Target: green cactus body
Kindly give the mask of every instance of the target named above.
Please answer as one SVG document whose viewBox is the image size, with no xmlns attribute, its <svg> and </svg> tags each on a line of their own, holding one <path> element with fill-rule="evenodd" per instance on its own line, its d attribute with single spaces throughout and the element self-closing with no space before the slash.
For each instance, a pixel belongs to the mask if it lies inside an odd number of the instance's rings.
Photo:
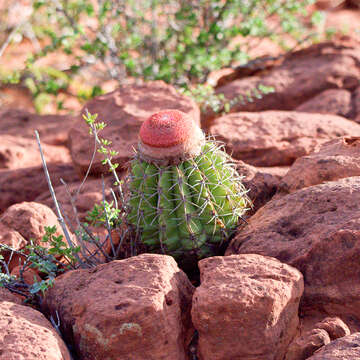
<svg viewBox="0 0 360 360">
<path fill-rule="evenodd" d="M 128 222 L 137 233 L 141 242 L 149 246 L 150 251 L 161 252 L 171 255 L 178 259 L 184 258 L 189 254 L 198 258 L 216 254 L 216 249 L 229 237 L 250 204 L 240 178 L 233 166 L 228 155 L 222 151 L 214 141 L 207 141 L 202 145 L 200 154 L 189 158 L 176 164 L 162 165 L 147 162 L 139 154 L 130 162 L 129 190 L 129 203 Z"/>
</svg>

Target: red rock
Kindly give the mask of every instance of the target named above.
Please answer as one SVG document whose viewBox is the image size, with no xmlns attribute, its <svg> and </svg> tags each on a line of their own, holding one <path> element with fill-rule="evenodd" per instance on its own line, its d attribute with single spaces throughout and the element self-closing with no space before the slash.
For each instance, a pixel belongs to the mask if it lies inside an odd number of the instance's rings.
<svg viewBox="0 0 360 360">
<path fill-rule="evenodd" d="M 253 254 L 206 258 L 200 261 L 201 285 L 196 289 L 193 297 L 192 316 L 193 323 L 199 334 L 198 357 L 202 360 L 254 359 L 261 360 L 283 359 L 287 346 L 295 334 L 298 323 L 298 306 L 303 290 L 303 277 L 297 270 L 274 259 Z"/>
<path fill-rule="evenodd" d="M 63 213 L 63 216 L 70 221 L 71 225 L 76 228 L 77 224 L 68 191 L 74 199 L 74 203 L 76 207 L 78 216 L 80 221 L 85 222 L 88 215 L 88 212 L 92 210 L 95 204 L 99 204 L 103 201 L 102 186 L 102 179 L 94 179 L 88 178 L 82 186 L 80 181 L 67 184 L 67 189 L 62 185 L 55 187 L 54 189 Z M 43 204 L 55 211 L 55 206 L 50 193 L 46 191 L 36 198 L 35 201 Z M 111 194 L 110 189 L 113 185 L 114 182 L 112 178 L 104 178 L 105 188 L 105 199 L 109 202 L 113 201 L 113 198 Z M 76 195 L 79 188 L 80 188 L 80 192 Z"/>
<path fill-rule="evenodd" d="M 359 8 L 360 4 L 359 0 L 346 0 L 347 4 L 352 6 L 352 9 L 335 9 L 337 10 L 327 12 L 326 16 L 325 29 L 330 28 L 337 29 L 341 32 L 345 32 L 350 35 L 354 38 L 360 39 L 360 35 L 357 30 L 358 30 L 358 25 L 360 22 L 360 13 L 359 9 L 354 8 L 354 6 Z"/>
<path fill-rule="evenodd" d="M 340 179 L 353 176 L 360 176 L 360 166 L 359 162 L 360 152 L 360 137 L 341 137 L 327 142 L 320 147 L 318 151 L 297 159 L 288 172 L 283 178 L 279 186 L 279 192 L 284 193 L 289 193 L 306 187 Z"/>
<path fill-rule="evenodd" d="M 155 112 L 166 109 L 176 109 L 185 112 L 198 124 L 200 123 L 200 112 L 194 101 L 180 94 L 171 86 L 159 81 L 154 82 L 148 82 L 141 85 L 137 85 L 133 84 L 124 86 L 108 94 L 101 96 L 95 98 L 86 104 L 84 110 L 86 107 L 91 114 L 98 113 L 98 121 L 104 121 L 107 125 L 101 133 L 101 137 L 111 141 L 113 149 L 120 153 L 113 160 L 122 165 L 133 155 L 133 147 L 137 147 L 138 133 L 142 122 L 151 116 Z M 79 117 L 76 124 L 69 132 L 69 139 L 72 158 L 75 165 L 80 173 L 85 173 L 88 168 L 93 152 L 94 143 L 89 134 L 89 128 L 82 117 Z M 99 174 L 108 170 L 100 163 L 103 158 L 102 154 L 97 154 L 91 170 L 91 174 Z"/>
<path fill-rule="evenodd" d="M 10 247 L 16 250 L 18 250 L 24 247 L 27 243 L 23 236 L 20 233 L 4 224 L 4 223 L 0 221 L 0 244 L 9 246 Z"/>
<path fill-rule="evenodd" d="M 55 236 L 58 236 L 62 234 L 61 227 L 54 212 L 46 206 L 42 204 L 34 202 L 24 202 L 19 204 L 15 204 L 8 208 L 1 216 L 0 220 L 5 226 L 18 232 L 26 241 L 33 240 L 35 244 L 39 244 L 46 245 L 40 241 L 45 234 L 45 227 L 57 225 L 57 231 Z"/>
<path fill-rule="evenodd" d="M 359 123 L 360 123 L 360 86 L 359 86 L 354 93 L 353 102 L 353 103 L 355 114 L 354 120 Z"/>
<path fill-rule="evenodd" d="M 273 87 L 275 91 L 271 94 L 265 95 L 260 99 L 255 99 L 250 103 L 243 104 L 239 102 L 231 108 L 231 112 L 247 111 L 278 110 L 292 110 L 301 104 L 327 89 L 338 88 L 353 90 L 358 84 L 360 77 L 360 68 L 359 64 L 360 54 L 359 41 L 343 38 L 339 40 L 312 45 L 308 48 L 288 54 L 282 64 L 257 75 L 239 79 L 231 82 L 217 89 L 217 93 L 222 93 L 229 100 L 252 91 L 260 84 Z M 204 114 L 204 124 L 207 128 L 215 116 L 212 114 Z"/>
<path fill-rule="evenodd" d="M 307 359 L 310 360 L 354 360 L 360 358 L 360 333 L 358 332 L 351 335 L 346 336 L 331 342 L 323 347 L 319 350 L 312 356 Z"/>
<path fill-rule="evenodd" d="M 256 166 L 283 166 L 290 165 L 299 157 L 310 153 L 323 143 L 335 137 L 346 135 L 360 136 L 360 126 L 354 122 L 338 116 L 332 115 L 277 111 L 264 111 L 266 112 L 253 113 L 245 112 L 226 115 L 216 119 L 210 129 L 210 133 L 225 144 L 226 149 L 235 158 Z"/>
<path fill-rule="evenodd" d="M 190 317 L 191 300 L 193 288 L 186 275 L 179 269 L 173 257 L 162 255 L 145 254 L 127 259 L 100 265 L 88 270 L 70 271 L 56 278 L 54 286 L 47 292 L 44 301 L 44 309 L 53 315 L 58 309 L 64 336 L 73 344 L 80 360 L 102 360 L 107 358 L 140 360 L 147 359 L 186 359 L 186 350 L 193 332 Z"/>
<path fill-rule="evenodd" d="M 329 335 L 325 330 L 321 329 L 315 329 L 310 331 L 295 339 L 290 345 L 288 349 L 284 360 L 303 360 L 307 359 L 312 355 L 313 355 L 315 351 L 319 349 L 323 346 L 330 343 L 330 339 Z"/>
<path fill-rule="evenodd" d="M 68 132 L 70 128 L 75 121 L 75 117 L 67 115 L 66 116 L 60 115 L 40 115 L 17 109 L 4 109 L 0 111 L 0 134 L 4 135 L 5 134 L 30 139 L 36 144 L 34 131 L 38 130 L 42 144 L 59 145 L 66 145 L 67 142 Z"/>
<path fill-rule="evenodd" d="M 8 135 L 0 135 L 0 168 L 13 169 L 35 166 L 39 166 L 42 164 L 39 150 L 36 141 L 19 137 Z M 62 146 L 43 145 L 42 147 L 46 161 L 56 163 L 66 163 L 71 161 L 69 152 L 66 147 Z"/>
<path fill-rule="evenodd" d="M 15 360 L 19 359 L 34 360 L 70 360 L 71 357 L 64 342 L 54 329 L 49 321 L 39 312 L 29 307 L 13 303 L 13 302 L 2 301 L 0 304 L 0 360 Z"/>
<path fill-rule="evenodd" d="M 4 287 L 0 287 L 0 304 L 3 302 L 12 302 L 20 305 L 22 304 L 22 300 L 18 295 L 14 294 L 5 288 Z"/>
<path fill-rule="evenodd" d="M 275 257 L 281 261 L 297 268 L 304 275 L 305 287 L 302 303 L 302 310 L 305 314 L 310 311 L 317 312 L 326 312 L 328 316 L 338 316 L 348 324 L 348 319 L 360 320 L 360 286 L 357 280 L 360 276 L 360 265 L 358 261 L 360 254 L 360 177 L 350 177 L 339 180 L 309 187 L 270 201 L 248 220 L 248 224 L 240 229 L 228 248 L 226 254 L 238 254 L 255 253 Z"/>
<path fill-rule="evenodd" d="M 239 160 L 236 163 L 236 169 L 239 174 L 244 177 L 242 181 L 246 189 L 249 189 L 248 196 L 252 202 L 252 207 L 248 213 L 248 215 L 254 213 L 262 206 L 272 198 L 276 192 L 284 174 L 288 169 L 287 167 L 281 168 L 258 168 L 247 164 Z"/>
<path fill-rule="evenodd" d="M 313 98 L 307 101 L 296 108 L 296 111 L 303 112 L 331 114 L 347 117 L 351 111 L 351 95 L 350 91 L 343 89 L 330 89 L 324 91 Z"/>
<path fill-rule="evenodd" d="M 335 340 L 335 339 L 349 335 L 350 335 L 350 331 L 349 327 L 339 318 L 337 317 L 328 317 L 324 319 L 316 324 L 315 323 L 315 328 L 320 329 L 324 329 L 329 335 L 331 340 Z"/>
<path fill-rule="evenodd" d="M 25 271 L 23 271 L 22 275 L 25 283 L 29 285 L 33 285 L 36 282 L 40 282 L 41 280 L 40 276 L 39 276 L 38 272 L 31 268 L 26 268 Z M 14 267 L 11 272 L 11 275 L 16 276 L 17 279 L 20 279 L 20 273 L 22 269 L 22 266 L 17 265 L 19 266 Z"/>
<path fill-rule="evenodd" d="M 33 167 L 20 169 L 0 170 L 0 213 L 4 211 L 11 205 L 25 201 L 33 201 L 41 194 L 46 193 L 50 195 L 48 186 L 42 165 L 37 167 Z M 56 164 L 48 163 L 47 165 L 53 186 L 55 187 L 60 185 L 60 178 L 61 178 L 68 183 L 74 182 L 79 180 L 79 178 L 71 164 Z"/>
</svg>

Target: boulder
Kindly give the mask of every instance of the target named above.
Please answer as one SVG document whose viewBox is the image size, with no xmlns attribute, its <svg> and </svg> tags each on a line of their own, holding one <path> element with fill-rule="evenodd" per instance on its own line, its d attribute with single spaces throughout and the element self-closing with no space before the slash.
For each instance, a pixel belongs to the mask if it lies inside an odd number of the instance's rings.
<svg viewBox="0 0 360 360">
<path fill-rule="evenodd" d="M 292 342 L 287 350 L 287 352 L 284 360 L 305 360 L 309 358 L 315 351 L 319 349 L 323 346 L 330 343 L 330 339 L 329 335 L 325 330 L 321 329 L 314 329 L 311 331 L 307 332 Z"/>
<path fill-rule="evenodd" d="M 139 129 L 143 121 L 157 111 L 167 109 L 175 109 L 180 110 L 188 114 L 200 125 L 200 112 L 195 102 L 191 99 L 177 92 L 175 88 L 160 81 L 154 82 L 147 82 L 140 85 L 133 84 L 125 85 L 114 91 L 108 94 L 94 98 L 85 105 L 83 114 L 86 108 L 92 114 L 98 114 L 98 121 L 105 122 L 107 126 L 101 132 L 101 137 L 106 139 L 112 141 L 112 148 L 120 153 L 114 157 L 113 162 L 123 165 L 129 160 L 133 153 L 133 147 L 137 147 Z M 76 167 L 80 173 L 85 173 L 89 166 L 92 157 L 94 146 L 94 142 L 89 133 L 89 127 L 81 116 L 70 130 L 69 135 L 69 139 L 72 159 Z M 93 162 L 91 170 L 91 174 L 97 174 L 108 171 L 101 163 L 103 158 L 102 154 L 97 153 Z"/>
<path fill-rule="evenodd" d="M 56 215 L 48 206 L 34 202 L 22 202 L 24 203 L 15 204 L 10 207 L 4 212 L 0 218 L 1 223 L 11 229 L 16 231 L 25 239 L 27 243 L 31 240 L 33 240 L 35 244 L 40 244 L 44 246 L 44 243 L 40 242 L 45 234 L 45 227 L 57 225 L 57 231 L 53 236 L 58 236 L 63 234 Z"/>
<path fill-rule="evenodd" d="M 350 330 L 348 326 L 338 317 L 328 317 L 315 324 L 315 328 L 325 330 L 329 335 L 331 340 L 335 340 L 338 338 L 350 335 Z"/>
<path fill-rule="evenodd" d="M 37 282 L 41 282 L 42 279 L 40 277 L 38 273 L 35 269 L 30 268 L 26 268 L 24 272 L 22 266 L 18 265 L 19 266 L 14 267 L 11 272 L 11 275 L 15 276 L 19 280 L 21 276 L 21 271 L 23 271 L 22 275 L 23 277 L 24 282 L 28 285 L 32 285 Z"/>
<path fill-rule="evenodd" d="M 15 360 L 19 359 L 34 360 L 70 360 L 71 356 L 65 344 L 47 319 L 40 312 L 29 307 L 6 301 L 0 301 L 0 360 Z"/>
<path fill-rule="evenodd" d="M 77 210 L 77 214 L 81 222 L 85 222 L 88 215 L 88 212 L 92 210 L 95 204 L 99 204 L 103 201 L 102 186 L 102 179 L 94 179 L 88 178 L 82 186 L 80 181 L 67 184 L 67 189 L 62 184 L 54 189 L 56 194 L 64 216 L 70 221 L 71 225 L 75 228 L 77 227 L 75 216 L 69 194 L 71 195 Z M 55 211 L 55 206 L 50 193 L 47 191 L 35 199 L 35 201 L 43 204 Z M 104 178 L 105 190 L 105 199 L 109 202 L 114 201 L 113 197 L 109 188 L 113 187 L 115 192 L 116 190 L 113 185 L 114 181 L 112 177 Z"/>
<path fill-rule="evenodd" d="M 352 334 L 333 341 L 328 344 L 324 346 L 312 356 L 307 359 L 310 360 L 354 360 L 360 358 L 360 333 L 358 332 Z"/>
<path fill-rule="evenodd" d="M 34 139 L 28 139 L 10 135 L 0 135 L 0 168 L 10 169 L 23 168 L 34 166 L 42 166 L 41 158 L 38 146 Z M 68 149 L 63 146 L 56 146 L 43 144 L 42 147 L 46 161 L 56 163 L 67 163 L 71 161 L 70 155 Z"/>
<path fill-rule="evenodd" d="M 217 93 L 222 93 L 229 100 L 252 91 L 260 84 L 273 87 L 275 91 L 258 99 L 254 98 L 252 102 L 243 103 L 239 102 L 230 110 L 234 112 L 245 111 L 258 111 L 274 109 L 279 110 L 292 110 L 313 97 L 328 89 L 338 88 L 350 90 L 354 90 L 358 84 L 360 77 L 360 67 L 359 63 L 360 55 L 359 41 L 355 39 L 343 38 L 332 41 L 316 44 L 304 49 L 286 55 L 284 61 L 279 65 L 270 70 L 251 77 L 239 79 L 217 88 Z M 210 125 L 211 118 L 207 118 L 205 124 Z"/>
<path fill-rule="evenodd" d="M 276 258 L 283 262 L 293 266 L 300 270 L 304 276 L 305 286 L 301 307 L 303 312 L 312 311 L 322 311 L 331 316 L 338 316 L 348 323 L 347 318 L 360 320 L 360 286 L 357 280 L 360 276 L 360 264 L 358 260 L 360 255 L 360 177 L 351 177 L 335 181 L 309 187 L 270 201 L 251 217 L 247 225 L 240 228 L 226 251 L 226 255 L 255 253 Z"/>
<path fill-rule="evenodd" d="M 186 352 L 193 333 L 190 316 L 191 300 L 193 287 L 184 273 L 180 270 L 172 257 L 163 255 L 145 254 L 104 264 L 91 269 L 70 271 L 56 278 L 54 286 L 47 292 L 44 301 L 44 309 L 49 315 L 59 311 L 63 335 L 75 348 L 79 360 L 128 359 L 134 360 L 153 359 L 165 359 L 182 360 L 187 358 Z"/>
<path fill-rule="evenodd" d="M 257 113 L 244 112 L 229 114 L 216 119 L 210 129 L 210 134 L 215 136 L 218 140 L 223 141 L 228 152 L 235 158 L 255 166 L 287 166 L 292 164 L 297 158 L 308 154 L 316 149 L 319 145 L 336 137 L 347 135 L 360 136 L 360 126 L 354 122 L 335 115 L 305 113 L 282 111 L 265 111 Z"/>
<path fill-rule="evenodd" d="M 242 182 L 248 191 L 248 196 L 252 202 L 252 207 L 247 214 L 248 215 L 255 213 L 256 211 L 273 197 L 277 190 L 283 176 L 288 171 L 288 167 L 258 168 L 247 164 L 240 160 L 236 161 L 236 169 L 243 178 Z"/>
<path fill-rule="evenodd" d="M 22 304 L 22 300 L 20 296 L 15 294 L 14 294 L 5 288 L 4 287 L 0 287 L 0 304 L 3 302 L 12 302 L 20 305 Z"/>
<path fill-rule="evenodd" d="M 192 316 L 193 323 L 199 334 L 198 357 L 202 360 L 224 360 L 233 359 L 270 360 L 283 359 L 287 346 L 295 335 L 298 324 L 298 308 L 303 289 L 303 278 L 299 271 L 272 258 L 253 254 L 221 257 L 213 257 L 201 260 L 199 264 L 201 276 L 201 285 L 196 289 L 193 297 Z"/>
<path fill-rule="evenodd" d="M 42 165 L 33 167 L 17 169 L 4 170 L 0 170 L 0 213 L 6 210 L 10 206 L 17 203 L 34 201 L 38 196 L 45 193 L 50 194 L 47 182 Z M 61 178 L 67 183 L 79 181 L 79 177 L 74 170 L 72 164 L 64 164 L 60 163 L 56 164 L 48 163 L 47 165 L 53 186 L 54 187 L 61 185 L 60 178 Z"/>
<path fill-rule="evenodd" d="M 46 144 L 53 145 L 66 145 L 68 136 L 68 131 L 75 121 L 76 117 L 68 115 L 40 115 L 17 109 L 7 108 L 0 110 L 0 135 L 9 135 L 29 139 L 37 146 L 34 130 L 38 130 L 42 145 Z"/>
<path fill-rule="evenodd" d="M 279 194 L 290 193 L 306 187 L 353 176 L 360 176 L 360 166 L 359 162 L 360 152 L 360 137 L 352 137 L 341 137 L 330 141 L 320 146 L 319 150 L 305 156 L 298 158 L 291 167 L 286 175 L 283 177 L 279 186 Z"/>
<path fill-rule="evenodd" d="M 296 108 L 296 111 L 303 112 L 318 113 L 339 115 L 347 118 L 352 109 L 351 98 L 351 92 L 345 89 L 328 89 L 315 96 L 315 97 L 307 101 Z"/>
<path fill-rule="evenodd" d="M 353 105 L 355 113 L 354 120 L 359 123 L 360 123 L 360 86 L 359 86 L 354 93 L 353 100 Z"/>
<path fill-rule="evenodd" d="M 16 251 L 20 250 L 27 245 L 27 241 L 20 233 L 4 224 L 0 221 L 0 244 L 10 248 Z M 12 268 L 18 265 L 20 260 L 23 262 L 24 258 L 20 255 L 16 253 L 11 250 L 7 250 L 3 248 L 0 248 L 0 255 L 2 255 L 10 271 L 12 270 Z M 1 265 L 0 266 L 0 270 L 5 271 Z"/>
</svg>

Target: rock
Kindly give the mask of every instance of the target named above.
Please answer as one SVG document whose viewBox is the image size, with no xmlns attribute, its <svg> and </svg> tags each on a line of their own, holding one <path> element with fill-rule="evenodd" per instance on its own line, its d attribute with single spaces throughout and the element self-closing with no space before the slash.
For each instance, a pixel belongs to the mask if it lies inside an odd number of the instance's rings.
<svg viewBox="0 0 360 360">
<path fill-rule="evenodd" d="M 23 110 L 9 109 L 0 110 L 0 135 L 9 135 L 29 139 L 37 146 L 34 130 L 38 130 L 42 145 L 46 144 L 53 145 L 66 145 L 68 136 L 68 131 L 75 121 L 75 117 L 67 115 L 66 116 L 60 115 L 42 115 L 34 114 Z"/>
<path fill-rule="evenodd" d="M 90 179 L 92 178 L 86 180 L 84 184 L 80 187 L 81 183 L 80 181 L 68 184 L 67 189 L 62 185 L 59 186 L 54 189 L 63 213 L 64 217 L 69 220 L 75 229 L 77 225 L 74 212 L 72 207 L 71 200 L 67 191 L 72 195 L 77 211 L 78 216 L 80 221 L 85 222 L 88 215 L 88 212 L 92 210 L 95 204 L 99 204 L 103 201 L 102 186 L 102 179 Z M 35 201 L 43 204 L 49 207 L 55 212 L 55 206 L 50 193 L 47 191 L 35 199 Z M 109 202 L 113 201 L 113 196 L 111 195 L 110 188 L 114 188 L 113 184 L 114 181 L 112 177 L 104 178 L 105 188 L 105 199 Z M 75 198 L 75 196 L 79 188 L 81 190 Z"/>
<path fill-rule="evenodd" d="M 354 119 L 356 122 L 360 123 L 360 86 L 359 86 L 354 93 L 353 100 L 355 114 Z"/>
<path fill-rule="evenodd" d="M 360 22 L 360 11 L 357 9 L 351 8 L 353 9 L 339 9 L 335 11 L 331 11 L 327 12 L 326 20 L 324 28 L 327 29 L 329 28 L 336 29 L 340 32 L 345 32 L 353 38 L 360 39 L 360 35 L 357 30 L 358 30 L 358 25 Z M 345 0 L 350 5 L 360 7 L 360 0 Z"/>
<path fill-rule="evenodd" d="M 5 288 L 4 287 L 0 287 L 0 304 L 3 302 L 12 302 L 20 305 L 22 304 L 22 300 L 19 295 L 14 294 Z"/>
<path fill-rule="evenodd" d="M 162 255 L 145 254 L 122 260 L 115 261 L 87 270 L 70 271 L 56 278 L 54 286 L 47 292 L 44 301 L 44 310 L 51 315 L 58 309 L 64 335 L 69 343 L 73 344 L 79 360 L 123 359 L 139 360 L 146 359 L 186 359 L 186 350 L 193 332 L 190 317 L 191 300 L 193 288 L 186 275 L 179 269 L 173 257 Z"/>
<path fill-rule="evenodd" d="M 29 285 L 33 285 L 36 282 L 41 282 L 42 279 L 40 277 L 38 273 L 38 272 L 31 268 L 26 268 L 22 275 L 25 283 Z M 20 279 L 20 273 L 22 269 L 22 266 L 17 266 L 13 268 L 11 272 L 11 275 L 16 276 L 17 279 Z"/>
<path fill-rule="evenodd" d="M 252 202 L 252 207 L 247 214 L 248 215 L 255 213 L 256 211 L 273 197 L 276 192 L 281 181 L 282 176 L 288 169 L 287 167 L 281 168 L 257 168 L 253 166 L 247 164 L 240 160 L 236 161 L 236 169 L 240 175 L 244 177 L 242 181 L 245 187 L 245 188 L 249 190 L 248 195 Z"/>
<path fill-rule="evenodd" d="M 40 154 L 36 141 L 9 135 L 0 135 L 0 168 L 11 169 L 21 168 L 42 165 Z M 68 149 L 63 146 L 42 145 L 42 147 L 46 161 L 56 163 L 66 163 L 71 161 L 70 155 Z"/>
<path fill-rule="evenodd" d="M 331 342 L 323 347 L 312 356 L 307 359 L 310 360 L 354 360 L 360 358 L 360 333 L 359 332 L 346 336 Z"/>
<path fill-rule="evenodd" d="M 303 112 L 331 114 L 347 117 L 351 110 L 351 95 L 350 91 L 343 89 L 330 89 L 324 91 L 313 98 L 307 101 L 296 108 L 296 111 Z"/>
<path fill-rule="evenodd" d="M 20 233 L 4 224 L 4 223 L 0 221 L 0 244 L 8 246 L 16 250 L 18 250 L 24 247 L 27 243 L 23 236 Z"/>
<path fill-rule="evenodd" d="M 320 322 L 315 325 L 315 328 L 320 329 L 324 329 L 329 335 L 331 340 L 335 340 L 338 338 L 350 335 L 350 330 L 349 328 L 340 318 L 336 317 L 327 317 Z"/>
<path fill-rule="evenodd" d="M 88 110 L 91 114 L 98 113 L 98 121 L 104 121 L 107 125 L 101 133 L 101 137 L 111 141 L 113 149 L 120 153 L 114 157 L 113 162 L 123 165 L 129 160 L 133 153 L 133 147 L 137 147 L 138 136 L 138 132 L 143 121 L 157 111 L 167 109 L 175 109 L 180 110 L 188 114 L 199 124 L 200 122 L 200 112 L 196 104 L 193 100 L 178 93 L 175 88 L 161 81 L 149 82 L 139 85 L 125 85 L 111 93 L 101 96 L 95 98 L 86 104 L 84 108 Z M 89 134 L 89 127 L 81 116 L 69 133 L 69 138 L 71 153 L 73 161 L 79 172 L 84 173 L 87 171 L 93 152 L 94 142 Z M 103 156 L 97 152 L 91 171 L 92 175 L 107 171 L 101 163 Z"/>
<path fill-rule="evenodd" d="M 34 360 L 70 360 L 71 357 L 64 342 L 54 329 L 51 324 L 40 312 L 28 307 L 11 302 L 1 301 L 0 304 L 0 360 L 15 360 L 19 359 Z"/>
<path fill-rule="evenodd" d="M 3 225 L 18 232 L 26 241 L 33 240 L 35 244 L 41 244 L 44 246 L 47 244 L 40 241 L 45 234 L 45 226 L 57 226 L 57 232 L 53 235 L 56 236 L 63 235 L 61 227 L 55 214 L 51 209 L 44 205 L 34 202 L 22 202 L 24 203 L 15 204 L 8 208 L 2 215 L 0 219 Z"/>
<path fill-rule="evenodd" d="M 329 335 L 325 330 L 321 329 L 314 329 L 295 339 L 290 345 L 288 349 L 284 360 L 305 360 L 311 356 L 317 350 L 323 346 L 330 343 L 330 339 Z"/>
<path fill-rule="evenodd" d="M 198 357 L 202 360 L 242 359 L 261 360 L 283 359 L 287 346 L 295 334 L 298 323 L 298 306 L 303 290 L 303 279 L 301 274 L 295 269 L 272 258 L 251 254 L 208 258 L 200 261 L 201 285 L 196 289 L 193 297 L 192 316 L 193 323 L 199 334 Z"/>
<path fill-rule="evenodd" d="M 302 188 L 323 183 L 328 181 L 332 181 L 353 176 L 360 176 L 360 166 L 359 162 L 360 152 L 360 137 L 341 137 L 327 142 L 320 147 L 319 150 L 308 155 L 298 158 L 291 167 L 287 174 L 283 177 L 279 186 L 279 192 L 283 194 L 293 192 Z"/>
<path fill-rule="evenodd" d="M 10 249 L 19 250 L 26 246 L 27 242 L 20 233 L 15 230 L 10 228 L 4 224 L 0 220 L 0 244 L 12 248 Z M 0 255 L 2 255 L 10 271 L 12 270 L 12 268 L 18 265 L 20 260 L 23 261 L 23 257 L 11 251 L 4 249 L 0 247 Z M 3 266 L 0 266 L 0 270 L 4 271 Z"/>
<path fill-rule="evenodd" d="M 253 102 L 243 104 L 239 102 L 231 108 L 231 112 L 247 111 L 278 110 L 292 110 L 306 101 L 327 89 L 338 88 L 353 90 L 358 84 L 360 77 L 360 68 L 359 64 L 360 54 L 359 42 L 355 40 L 341 38 L 343 39 L 313 45 L 308 48 L 290 53 L 285 58 L 282 64 L 257 75 L 238 79 L 216 89 L 217 93 L 222 93 L 229 100 L 252 91 L 261 84 L 273 87 L 275 92 L 265 95 L 260 99 L 253 98 Z M 204 126 L 208 127 L 213 119 L 213 114 L 204 114 Z"/>
<path fill-rule="evenodd" d="M 324 311 L 330 316 L 338 316 L 348 323 L 347 319 L 352 318 L 360 320 L 360 286 L 357 281 L 360 276 L 360 264 L 358 260 L 360 255 L 360 177 L 352 177 L 309 187 L 270 201 L 252 216 L 247 225 L 240 228 L 237 234 L 228 247 L 226 254 L 240 254 L 255 253 L 276 258 L 283 262 L 293 266 L 300 270 L 304 276 L 305 286 L 301 308 L 304 313 L 308 311 Z"/>
<path fill-rule="evenodd" d="M 42 166 L 37 166 L 23 169 L 3 170 L 0 169 L 0 213 L 4 211 L 11 205 L 25 201 L 33 201 L 41 194 L 45 193 L 50 194 L 44 171 Z M 60 185 L 60 177 L 67 183 L 71 183 L 79 180 L 79 178 L 71 164 L 56 164 L 48 163 L 47 165 L 53 186 L 56 187 Z"/>
<path fill-rule="evenodd" d="M 216 119 L 210 129 L 210 134 L 215 136 L 219 140 L 224 142 L 227 150 L 233 157 L 255 166 L 285 166 L 290 165 L 299 157 L 308 154 L 316 149 L 321 144 L 335 137 L 346 135 L 360 136 L 360 126 L 354 122 L 338 116 L 332 115 L 277 111 L 264 111 L 266 112 L 252 113 L 246 112 L 229 114 Z"/>
</svg>

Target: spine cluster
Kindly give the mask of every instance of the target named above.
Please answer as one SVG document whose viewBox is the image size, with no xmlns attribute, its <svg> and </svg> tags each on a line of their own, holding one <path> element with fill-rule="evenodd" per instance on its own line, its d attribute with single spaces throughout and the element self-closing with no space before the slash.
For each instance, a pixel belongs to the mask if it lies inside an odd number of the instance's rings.
<svg viewBox="0 0 360 360">
<path fill-rule="evenodd" d="M 215 141 L 205 141 L 199 154 L 177 164 L 162 165 L 144 160 L 140 153 L 136 154 L 130 165 L 128 180 L 129 198 L 128 222 L 135 232 L 136 238 L 148 247 L 150 251 L 159 251 L 173 256 L 180 261 L 189 255 L 198 258 L 214 255 L 221 244 L 230 236 L 250 204 L 246 191 L 229 157 Z"/>
</svg>

